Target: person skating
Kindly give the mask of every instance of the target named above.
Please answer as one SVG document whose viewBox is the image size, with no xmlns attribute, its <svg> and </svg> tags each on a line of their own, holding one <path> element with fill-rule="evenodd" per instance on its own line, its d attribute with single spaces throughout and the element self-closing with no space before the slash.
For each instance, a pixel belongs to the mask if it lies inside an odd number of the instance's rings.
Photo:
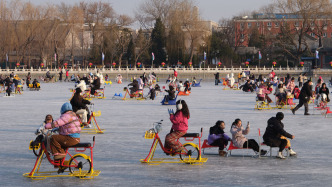
<svg viewBox="0 0 332 187">
<path fill-rule="evenodd" d="M 225 125 L 224 121 L 222 121 L 218 120 L 214 126 L 210 127 L 210 133 L 208 137 L 208 144 L 214 146 L 219 146 L 219 155 L 222 156 L 226 156 L 227 153 L 224 150 L 224 148 L 228 145 L 228 141 L 231 141 L 230 137 L 227 136 L 224 131 L 225 127 Z"/>
<path fill-rule="evenodd" d="M 290 156 L 292 156 L 296 155 L 296 152 L 291 149 L 289 140 L 285 138 L 287 138 L 294 139 L 295 137 L 296 136 L 292 135 L 284 130 L 284 124 L 280 121 L 284 119 L 284 115 L 282 112 L 278 112 L 275 117 L 271 117 L 267 122 L 267 126 L 265 132 L 263 136 L 263 139 L 266 145 L 273 147 L 279 147 L 279 151 L 277 157 L 283 159 L 285 158 L 282 153 L 282 152 L 287 145 Z"/>
<path fill-rule="evenodd" d="M 308 80 L 303 86 L 300 93 L 299 98 L 299 103 L 293 110 L 292 108 L 292 112 L 295 116 L 295 113 L 298 109 L 304 105 L 305 107 L 305 111 L 304 115 L 311 115 L 308 112 L 308 102 L 312 96 L 313 95 L 312 88 L 312 84 L 313 84 L 311 80 Z"/>
</svg>

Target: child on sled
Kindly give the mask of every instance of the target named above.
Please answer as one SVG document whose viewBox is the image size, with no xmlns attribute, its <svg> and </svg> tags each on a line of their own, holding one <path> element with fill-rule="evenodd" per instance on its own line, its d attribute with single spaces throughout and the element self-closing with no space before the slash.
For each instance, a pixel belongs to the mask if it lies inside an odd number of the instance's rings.
<svg viewBox="0 0 332 187">
<path fill-rule="evenodd" d="M 210 128 L 210 133 L 208 137 L 208 144 L 214 146 L 219 146 L 219 155 L 222 156 L 226 156 L 226 151 L 224 151 L 224 148 L 228 145 L 228 141 L 231 141 L 231 139 L 224 133 L 225 125 L 224 121 L 222 121 L 218 120 L 215 125 Z"/>
<path fill-rule="evenodd" d="M 178 139 L 187 133 L 188 127 L 188 120 L 190 117 L 190 115 L 188 107 L 185 101 L 184 100 L 180 100 L 176 102 L 176 110 L 175 115 L 173 111 L 169 109 L 170 119 L 173 125 L 172 126 L 170 133 L 166 135 L 165 140 L 165 149 L 170 150 L 175 153 L 176 152 L 180 152 L 184 149 L 181 143 L 177 141 Z"/>
</svg>

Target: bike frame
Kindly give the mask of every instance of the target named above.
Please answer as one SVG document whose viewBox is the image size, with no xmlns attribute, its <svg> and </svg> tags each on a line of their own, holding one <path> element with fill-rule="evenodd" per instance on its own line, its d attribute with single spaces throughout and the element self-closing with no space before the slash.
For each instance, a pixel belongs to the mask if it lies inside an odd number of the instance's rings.
<svg viewBox="0 0 332 187">
<path fill-rule="evenodd" d="M 87 123 L 90 124 L 92 121 L 92 123 L 94 127 L 95 128 L 89 128 L 91 129 L 86 128 L 82 128 L 82 129 L 81 133 L 85 133 L 92 134 L 100 133 L 100 134 L 104 133 L 105 130 L 100 128 L 97 122 L 95 117 L 96 117 L 94 112 L 93 109 L 92 110 L 90 106 L 91 113 L 90 117 Z M 82 124 L 82 122 L 79 116 L 80 115 L 77 115 L 79 118 L 80 123 Z"/>
<path fill-rule="evenodd" d="M 40 172 L 40 167 L 45 153 L 47 159 L 49 163 L 55 166 L 68 167 L 75 167 L 75 165 L 70 165 L 64 162 L 68 162 L 64 160 L 67 158 L 65 157 L 59 162 L 56 162 L 52 159 L 45 146 L 44 139 L 41 143 L 41 148 L 39 152 L 39 156 L 37 158 L 34 166 L 31 172 L 23 175 L 34 179 L 37 178 L 43 179 L 47 177 L 53 177 L 49 174 L 53 172 Z M 73 155 L 68 152 L 69 149 L 74 149 L 76 153 L 77 152 L 79 153 L 84 152 L 87 150 L 85 149 L 90 149 L 90 157 L 88 157 L 91 163 L 91 176 L 98 176 L 100 172 L 101 171 L 97 171 L 94 175 L 93 166 L 93 149 L 95 145 L 95 137 L 93 137 L 93 146 L 87 147 L 70 147 L 65 150 L 66 154 L 67 157 L 68 154 L 70 158 L 69 160 L 74 159 L 72 158 L 76 155 Z M 58 175 L 61 176 L 69 176 L 67 175 Z M 33 176 L 36 174 L 38 176 Z M 41 175 L 46 175 L 44 176 Z"/>
<path fill-rule="evenodd" d="M 126 89 L 126 92 L 123 98 L 122 99 L 122 100 L 126 100 L 127 98 L 126 97 L 128 94 L 131 98 L 129 99 L 142 99 L 143 97 L 143 90 L 139 90 L 132 94 L 129 93 L 129 89 Z M 141 93 L 141 97 L 140 94 L 139 93 Z"/>
<path fill-rule="evenodd" d="M 149 153 L 146 158 L 141 160 L 141 162 L 146 163 L 159 164 L 163 161 L 158 161 L 154 162 L 152 161 L 154 156 L 154 154 L 158 144 L 161 148 L 166 154 L 181 155 L 185 155 L 188 153 L 186 152 L 180 152 L 182 153 L 170 151 L 166 150 L 161 141 L 158 133 L 155 133 L 154 140 L 150 149 Z M 184 138 L 185 141 L 190 142 L 195 141 L 193 140 L 198 139 L 199 143 L 198 147 L 193 143 L 188 143 L 190 144 L 194 147 L 197 147 L 199 151 L 199 160 L 195 162 L 202 163 L 207 161 L 207 158 L 201 158 L 201 142 L 202 132 L 203 130 L 201 128 L 201 135 L 197 137 L 181 137 L 179 138 Z M 171 161 L 169 162 L 165 162 L 168 163 L 180 163 L 185 161 Z M 180 143 L 182 143 L 178 140 L 180 139 L 176 140 Z M 162 159 L 160 160 L 164 160 L 166 159 Z M 189 164 L 194 164 L 192 163 L 191 163 Z M 174 159 L 176 159 L 175 157 Z"/>
</svg>

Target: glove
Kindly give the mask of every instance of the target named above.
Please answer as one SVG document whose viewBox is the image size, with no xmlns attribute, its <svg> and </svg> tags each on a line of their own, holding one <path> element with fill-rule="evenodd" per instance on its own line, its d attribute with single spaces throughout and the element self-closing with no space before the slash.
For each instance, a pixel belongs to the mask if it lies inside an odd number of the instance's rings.
<svg viewBox="0 0 332 187">
<path fill-rule="evenodd" d="M 168 109 L 168 113 L 171 115 L 171 114 L 175 114 L 174 113 L 173 109 Z"/>
<path fill-rule="evenodd" d="M 46 129 L 42 126 L 38 128 L 35 133 L 37 135 L 43 131 L 44 130 Z"/>
</svg>

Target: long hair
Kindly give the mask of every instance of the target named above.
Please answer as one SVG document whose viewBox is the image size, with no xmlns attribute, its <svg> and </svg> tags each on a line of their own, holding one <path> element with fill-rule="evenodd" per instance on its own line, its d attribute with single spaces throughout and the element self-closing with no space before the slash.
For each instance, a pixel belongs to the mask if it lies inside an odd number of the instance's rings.
<svg viewBox="0 0 332 187">
<path fill-rule="evenodd" d="M 232 124 L 231 127 L 232 130 L 233 126 L 237 125 L 239 121 L 242 121 L 238 118 L 236 119 L 235 120 Z"/>
<path fill-rule="evenodd" d="M 182 105 L 182 109 L 179 111 L 182 111 L 183 115 L 189 119 L 190 118 L 190 114 L 189 109 L 185 101 L 183 100 L 179 100 L 176 102 L 176 106 L 177 105 L 181 103 Z"/>
</svg>

